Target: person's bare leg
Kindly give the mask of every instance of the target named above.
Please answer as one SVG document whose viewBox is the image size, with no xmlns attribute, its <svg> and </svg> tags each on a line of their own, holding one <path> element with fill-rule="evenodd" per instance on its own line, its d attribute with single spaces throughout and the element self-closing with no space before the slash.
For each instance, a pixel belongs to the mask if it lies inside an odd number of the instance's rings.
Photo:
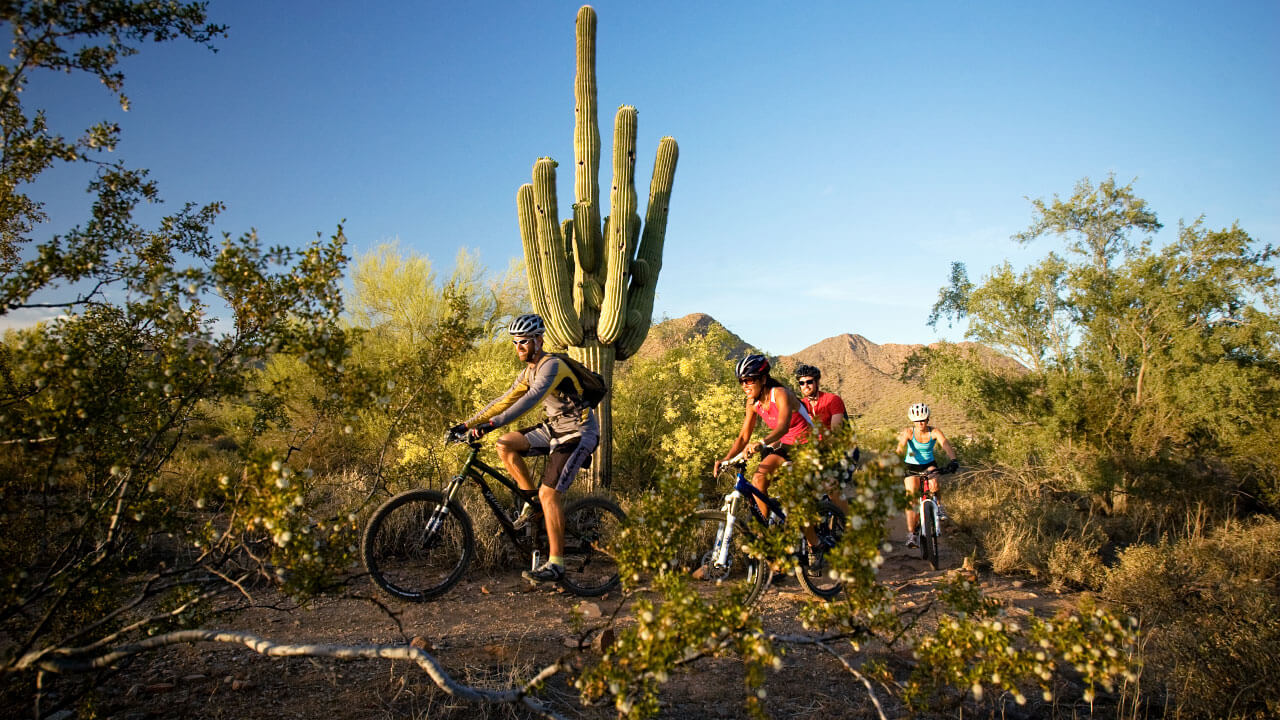
<svg viewBox="0 0 1280 720">
<path fill-rule="evenodd" d="M 785 461 L 781 455 L 774 454 L 768 456 L 757 465 L 752 481 L 752 485 L 766 495 L 768 488 L 771 483 L 773 474 Z M 769 509 L 762 499 L 756 498 L 757 506 L 764 517 L 768 519 Z"/>
<path fill-rule="evenodd" d="M 906 488 L 910 502 L 906 511 L 906 521 L 908 533 L 916 533 L 918 523 L 917 514 L 914 509 L 914 496 L 919 492 L 918 480 L 918 476 L 909 476 L 904 479 L 905 488 Z"/>
<path fill-rule="evenodd" d="M 530 444 L 523 434 L 515 431 L 506 433 L 499 438 L 496 445 L 498 454 L 504 466 L 510 475 L 523 490 L 534 490 L 535 486 L 533 481 L 530 477 L 523 455 L 530 449 Z"/>
<path fill-rule="evenodd" d="M 563 553 L 564 522 L 563 517 L 563 494 L 551 487 L 542 484 L 539 489 L 539 499 L 543 511 L 549 546 L 549 555 L 553 557 L 562 557 Z"/>
</svg>

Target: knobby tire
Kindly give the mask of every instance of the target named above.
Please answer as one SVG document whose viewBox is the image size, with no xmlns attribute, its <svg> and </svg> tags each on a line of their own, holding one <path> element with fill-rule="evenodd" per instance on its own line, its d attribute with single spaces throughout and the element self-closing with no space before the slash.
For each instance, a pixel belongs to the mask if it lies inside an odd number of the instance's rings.
<svg viewBox="0 0 1280 720">
<path fill-rule="evenodd" d="M 935 515 L 936 511 L 935 506 L 932 502 L 925 502 L 922 507 L 920 535 L 920 544 L 922 558 L 928 561 L 933 569 L 937 570 L 939 566 L 937 524 Z"/>
<path fill-rule="evenodd" d="M 559 582 L 565 589 L 579 596 L 594 597 L 610 591 L 619 584 L 618 566 L 615 557 L 616 545 L 625 517 L 623 511 L 613 502 L 601 497 L 585 497 L 569 505 L 564 513 L 564 576 Z"/>
<path fill-rule="evenodd" d="M 726 567 L 713 567 L 714 546 L 718 530 L 724 525 L 725 515 L 723 510 L 703 509 L 696 512 L 693 518 L 695 525 L 691 536 L 678 550 L 676 559 L 683 571 L 689 572 L 699 593 L 709 599 L 718 599 L 739 593 L 743 606 L 749 606 L 759 599 L 772 577 L 772 570 L 767 563 L 751 556 L 743 549 L 743 540 L 748 538 L 750 530 L 748 524 L 755 521 L 745 515 L 736 519 Z"/>
<path fill-rule="evenodd" d="M 825 562 L 816 569 L 805 568 L 802 563 L 798 563 L 795 569 L 795 575 L 807 592 L 824 600 L 829 600 L 839 595 L 843 588 L 843 583 L 829 575 L 830 563 Z M 824 499 L 819 502 L 819 512 L 820 522 L 814 529 L 820 540 L 828 541 L 832 545 L 839 541 L 845 529 L 845 516 L 833 503 Z"/>
<path fill-rule="evenodd" d="M 373 581 L 380 589 L 395 598 L 412 602 L 424 602 L 447 592 L 462 578 L 475 552 L 474 531 L 469 517 L 457 500 L 447 501 L 439 491 L 421 489 L 404 492 L 391 498 L 376 510 L 366 526 L 361 545 L 363 562 Z M 436 533 L 428 537 L 427 530 L 428 522 L 434 511 L 443 506 L 448 510 Z"/>
</svg>

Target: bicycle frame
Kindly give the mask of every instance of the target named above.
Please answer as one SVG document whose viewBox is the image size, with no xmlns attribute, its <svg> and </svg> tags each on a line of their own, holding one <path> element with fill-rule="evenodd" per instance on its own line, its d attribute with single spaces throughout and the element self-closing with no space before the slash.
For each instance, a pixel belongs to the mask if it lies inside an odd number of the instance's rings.
<svg viewBox="0 0 1280 720">
<path fill-rule="evenodd" d="M 748 499 L 747 505 L 751 515 L 758 523 L 766 527 L 785 521 L 785 513 L 780 503 L 752 485 L 745 476 L 746 457 L 740 454 L 725 464 L 736 468 L 734 487 L 725 495 L 721 510 L 725 515 L 725 526 L 718 532 L 712 555 L 714 567 L 722 568 L 726 565 L 736 522 L 739 503 L 744 497 Z M 769 510 L 769 518 L 764 517 L 755 499 L 763 501 Z"/>
<path fill-rule="evenodd" d="M 739 462 L 735 477 L 736 481 L 732 490 L 725 495 L 721 510 L 726 515 L 725 526 L 716 539 L 713 556 L 715 566 L 723 568 L 727 561 L 731 541 L 737 517 L 736 512 L 741 499 L 747 496 L 750 514 L 759 523 L 766 526 L 785 521 L 785 513 L 779 503 L 753 486 L 744 475 L 745 460 Z M 770 510 L 770 516 L 766 520 L 754 499 L 761 499 Z"/>
<path fill-rule="evenodd" d="M 527 553 L 531 553 L 533 549 L 525 534 L 516 528 L 486 480 L 487 476 L 511 491 L 515 498 L 536 505 L 540 504 L 537 491 L 523 489 L 514 481 L 498 470 L 479 459 L 480 443 L 467 440 L 470 451 L 461 471 L 450 479 L 443 491 L 448 500 L 455 500 L 468 480 L 479 486 L 482 498 L 499 523 L 504 533 L 514 545 Z M 428 522 L 428 533 L 434 535 L 448 510 L 446 502 L 437 508 Z"/>
<path fill-rule="evenodd" d="M 933 537 L 941 537 L 941 523 L 937 518 L 935 494 L 934 490 L 929 489 L 930 481 L 935 481 L 941 473 L 935 472 L 919 476 L 922 482 L 917 510 L 919 515 L 920 531 L 923 531 L 925 517 L 933 517 Z M 926 515 L 926 503 L 933 509 L 932 513 Z"/>
<path fill-rule="evenodd" d="M 941 475 L 948 474 L 947 470 L 936 468 L 914 475 L 920 482 L 918 507 L 918 542 L 923 557 L 928 560 L 935 570 L 939 567 L 939 541 L 941 537 L 941 522 L 937 510 L 936 490 L 932 489 Z"/>
</svg>

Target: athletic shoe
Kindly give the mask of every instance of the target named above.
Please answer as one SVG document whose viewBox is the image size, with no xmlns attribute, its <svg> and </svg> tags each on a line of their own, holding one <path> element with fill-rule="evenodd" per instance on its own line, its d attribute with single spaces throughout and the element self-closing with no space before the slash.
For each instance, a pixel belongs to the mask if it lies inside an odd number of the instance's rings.
<svg viewBox="0 0 1280 720">
<path fill-rule="evenodd" d="M 935 499 L 934 501 L 937 517 L 940 520 L 945 521 L 949 520 L 949 516 L 939 501 Z"/>
<path fill-rule="evenodd" d="M 559 565 L 554 565 L 548 561 L 535 570 L 526 570 L 521 574 L 525 579 L 536 583 L 553 582 L 557 582 L 563 578 L 564 574 L 564 569 Z"/>
<path fill-rule="evenodd" d="M 534 523 L 539 523 L 543 522 L 543 514 L 540 509 L 534 510 L 532 504 L 525 504 L 521 514 L 513 521 L 513 525 L 516 530 L 521 530 L 529 526 Z"/>
<path fill-rule="evenodd" d="M 817 547 L 810 547 L 807 556 L 807 567 L 805 568 L 810 577 L 820 575 L 825 572 L 827 565 L 825 558 L 826 554 L 833 546 L 828 544 L 824 538 Z"/>
<path fill-rule="evenodd" d="M 907 548 L 914 549 L 919 547 L 918 541 L 918 537 L 917 533 L 908 533 L 908 535 L 905 544 Z"/>
</svg>

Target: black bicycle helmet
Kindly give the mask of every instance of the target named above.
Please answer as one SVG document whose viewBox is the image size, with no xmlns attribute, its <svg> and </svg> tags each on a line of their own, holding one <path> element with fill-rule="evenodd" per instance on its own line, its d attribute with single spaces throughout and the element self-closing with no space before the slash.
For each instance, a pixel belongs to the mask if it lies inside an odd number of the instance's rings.
<svg viewBox="0 0 1280 720">
<path fill-rule="evenodd" d="M 769 362 L 765 356 L 758 354 L 749 354 L 740 361 L 736 367 L 736 375 L 740 379 L 755 377 L 760 377 L 768 374 L 771 366 Z"/>
<path fill-rule="evenodd" d="M 545 326 L 542 318 L 536 314 L 530 313 L 521 315 L 511 321 L 507 329 L 510 335 L 515 336 L 540 336 L 544 334 L 545 330 Z"/>
<path fill-rule="evenodd" d="M 800 364 L 794 371 L 794 375 L 796 379 L 804 377 L 811 377 L 815 379 L 821 379 L 821 373 L 819 369 L 813 366 L 806 364 Z"/>
</svg>

